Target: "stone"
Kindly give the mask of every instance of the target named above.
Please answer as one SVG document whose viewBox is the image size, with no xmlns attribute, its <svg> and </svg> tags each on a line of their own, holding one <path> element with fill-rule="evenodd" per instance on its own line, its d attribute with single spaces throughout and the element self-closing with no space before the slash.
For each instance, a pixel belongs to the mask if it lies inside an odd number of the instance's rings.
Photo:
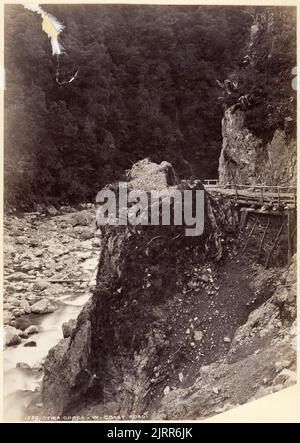
<svg viewBox="0 0 300 443">
<path fill-rule="evenodd" d="M 4 253 L 8 255 L 14 256 L 15 254 L 15 250 L 14 246 L 8 243 L 9 241 L 8 239 L 4 239 Z"/>
<path fill-rule="evenodd" d="M 28 333 L 25 331 L 21 331 L 20 336 L 21 338 L 26 339 L 28 338 Z"/>
<path fill-rule="evenodd" d="M 37 278 L 34 284 L 34 289 L 42 291 L 48 288 L 48 282 L 40 278 Z"/>
<path fill-rule="evenodd" d="M 38 326 L 34 325 L 29 326 L 28 328 L 26 328 L 25 332 L 29 335 L 35 334 L 39 332 L 39 330 Z"/>
<path fill-rule="evenodd" d="M 231 339 L 230 338 L 226 336 L 226 337 L 223 338 L 223 341 L 226 343 L 230 343 L 231 341 Z"/>
<path fill-rule="evenodd" d="M 9 300 L 10 305 L 13 306 L 18 307 L 20 305 L 20 301 L 16 298 L 14 297 L 10 297 Z"/>
<path fill-rule="evenodd" d="M 32 370 L 39 372 L 43 370 L 43 364 L 39 363 L 35 363 L 32 367 Z"/>
<path fill-rule="evenodd" d="M 22 331 L 19 330 L 11 326 L 5 326 L 4 328 L 5 346 L 12 346 L 21 343 L 21 339 L 20 335 Z"/>
<path fill-rule="evenodd" d="M 52 205 L 50 205 L 47 209 L 47 213 L 52 216 L 54 216 L 58 214 L 58 210 Z"/>
<path fill-rule="evenodd" d="M 28 301 L 26 300 L 22 300 L 20 303 L 19 307 L 25 311 L 25 314 L 29 314 L 31 313 L 31 309 Z"/>
<path fill-rule="evenodd" d="M 26 363 L 22 362 L 18 362 L 16 366 L 16 368 L 18 368 L 24 370 L 29 370 L 31 369 L 30 365 L 29 365 Z"/>
<path fill-rule="evenodd" d="M 4 325 L 10 325 L 10 324 L 15 318 L 15 316 L 10 312 L 6 310 L 4 310 L 3 315 L 3 321 Z"/>
<path fill-rule="evenodd" d="M 34 253 L 36 257 L 40 257 L 44 254 L 44 250 L 42 249 L 37 249 Z"/>
<path fill-rule="evenodd" d="M 14 316 L 19 317 L 25 314 L 25 313 L 24 309 L 18 308 L 12 310 L 13 315 L 16 315 Z"/>
<path fill-rule="evenodd" d="M 31 306 L 31 312 L 35 314 L 44 314 L 51 313 L 55 311 L 55 307 L 52 305 L 48 299 L 42 299 Z"/>
<path fill-rule="evenodd" d="M 27 301 L 31 303 L 29 304 L 32 304 L 38 300 L 38 297 L 34 294 L 28 294 L 26 297 Z"/>
<path fill-rule="evenodd" d="M 25 331 L 31 324 L 30 320 L 26 316 L 22 316 L 24 317 L 17 318 L 14 320 L 12 326 L 14 326 L 16 329 L 20 329 L 21 331 Z"/>
<path fill-rule="evenodd" d="M 99 247 L 101 243 L 101 240 L 98 238 L 94 238 L 92 241 L 92 246 L 95 247 Z"/>
<path fill-rule="evenodd" d="M 282 384 L 286 382 L 287 380 L 291 380 L 293 384 L 297 382 L 297 377 L 296 372 L 292 371 L 288 369 L 283 369 L 275 378 L 273 381 L 273 385 Z"/>
<path fill-rule="evenodd" d="M 163 393 L 165 394 L 163 395 L 167 395 L 170 391 L 171 390 L 169 386 L 166 386 L 164 389 Z"/>
<path fill-rule="evenodd" d="M 27 274 L 26 274 L 22 272 L 15 272 L 6 277 L 7 280 L 10 281 L 23 281 L 27 279 Z"/>
<path fill-rule="evenodd" d="M 171 164 L 165 161 L 158 164 L 152 162 L 147 159 L 143 159 L 135 163 L 132 167 L 128 174 L 129 184 L 128 183 L 129 188 L 142 190 L 146 191 L 157 190 L 161 190 L 165 189 L 169 186 L 173 186 L 178 183 L 178 179 L 173 168 Z"/>
<path fill-rule="evenodd" d="M 64 339 L 65 338 L 67 338 L 71 336 L 73 331 L 75 328 L 76 324 L 76 320 L 75 319 L 71 319 L 67 322 L 64 322 L 62 325 L 62 330 Z"/>
<path fill-rule="evenodd" d="M 209 277 L 208 275 L 203 273 L 201 276 L 201 280 L 205 282 L 208 282 L 210 278 Z"/>
<path fill-rule="evenodd" d="M 94 221 L 95 219 L 95 215 L 91 212 L 87 210 L 83 210 L 78 212 L 74 213 L 69 216 L 69 222 L 73 227 L 78 226 L 87 226 L 91 225 Z"/>
<path fill-rule="evenodd" d="M 38 344 L 34 341 L 29 341 L 24 343 L 24 347 L 36 347 L 37 345 Z"/>
<path fill-rule="evenodd" d="M 22 236 L 18 236 L 17 238 L 16 236 L 15 243 L 21 245 L 22 245 L 26 243 L 26 237 Z"/>
<path fill-rule="evenodd" d="M 29 241 L 29 245 L 34 248 L 39 246 L 39 241 L 35 238 L 31 238 Z"/>
<path fill-rule="evenodd" d="M 20 268 L 22 272 L 26 272 L 26 273 L 32 270 L 33 268 L 32 263 L 28 263 L 21 266 L 23 267 Z"/>
<path fill-rule="evenodd" d="M 195 341 L 201 341 L 203 337 L 203 332 L 199 330 L 194 330 L 194 337 Z"/>
<path fill-rule="evenodd" d="M 277 361 L 274 366 L 275 366 L 275 370 L 277 374 L 278 373 L 284 369 L 289 367 L 291 364 L 291 362 L 287 360 L 283 360 L 281 361 Z"/>
<path fill-rule="evenodd" d="M 80 235 L 80 237 L 84 240 L 89 240 L 95 237 L 95 233 L 94 229 L 87 227 L 75 226 L 77 227 L 73 229 Z"/>
</svg>

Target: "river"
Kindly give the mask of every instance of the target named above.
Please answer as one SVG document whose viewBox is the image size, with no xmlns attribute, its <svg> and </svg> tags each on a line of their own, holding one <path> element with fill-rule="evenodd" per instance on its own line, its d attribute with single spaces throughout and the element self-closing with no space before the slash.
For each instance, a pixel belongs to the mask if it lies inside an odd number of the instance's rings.
<svg viewBox="0 0 300 443">
<path fill-rule="evenodd" d="M 43 374 L 42 364 L 49 350 L 59 342 L 63 338 L 62 331 L 62 324 L 68 320 L 77 318 L 84 304 L 91 298 L 91 293 L 88 288 L 84 291 L 78 294 L 78 290 L 70 290 L 59 298 L 54 301 L 57 308 L 53 313 L 42 315 L 30 314 L 26 316 L 26 320 L 29 320 L 31 324 L 38 326 L 39 330 L 38 334 L 34 334 L 29 338 L 36 342 L 36 346 L 32 347 L 24 347 L 24 341 L 16 346 L 7 347 L 4 351 L 4 398 L 5 414 L 6 420 L 22 420 L 26 414 L 26 410 L 32 403 L 41 402 L 41 398 L 40 391 Z M 86 260 L 83 266 L 87 272 L 89 269 L 92 272 L 95 268 L 96 258 Z M 17 363 L 24 363 L 30 366 L 31 369 L 24 369 L 17 367 Z M 95 271 L 92 277 L 91 284 L 95 283 Z M 39 409 L 42 404 L 38 404 Z"/>
</svg>

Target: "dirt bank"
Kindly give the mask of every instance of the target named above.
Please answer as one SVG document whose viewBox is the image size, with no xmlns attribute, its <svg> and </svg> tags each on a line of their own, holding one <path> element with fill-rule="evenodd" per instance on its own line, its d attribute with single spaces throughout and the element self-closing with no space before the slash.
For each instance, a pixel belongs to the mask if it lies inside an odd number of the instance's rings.
<svg viewBox="0 0 300 443">
<path fill-rule="evenodd" d="M 276 268 L 266 271 L 241 251 L 242 239 L 237 232 L 235 209 L 220 201 L 216 204 L 207 194 L 205 200 L 206 208 L 205 229 L 202 237 L 190 238 L 182 235 L 182 227 L 109 227 L 104 231 L 95 293 L 80 315 L 72 335 L 50 351 L 46 362 L 43 386 L 43 414 L 60 416 L 69 415 L 99 418 L 187 418 L 198 418 L 212 413 L 211 404 L 222 409 L 231 397 L 234 404 L 244 402 L 251 398 L 262 381 L 257 377 L 260 366 L 253 362 L 251 389 L 241 390 L 239 401 L 230 390 L 234 385 L 234 376 L 226 389 L 212 382 L 214 364 L 221 364 L 216 370 L 221 378 L 224 371 L 232 376 L 230 364 L 235 364 L 233 355 L 240 355 L 240 361 L 266 347 L 262 364 L 268 374 L 265 378 L 271 386 L 274 379 L 271 369 L 280 357 L 281 339 L 291 345 L 289 330 L 296 313 L 284 314 L 284 338 L 280 337 L 283 324 L 282 312 L 288 311 L 286 307 L 295 303 L 293 295 L 287 295 L 280 308 L 271 301 L 266 322 L 259 320 L 264 339 L 251 347 L 244 336 L 238 347 L 236 332 L 247 320 L 251 312 L 261 312 L 265 319 L 264 303 L 277 294 L 276 288 L 285 284 L 286 270 Z M 288 366 L 293 368 L 295 356 L 293 351 L 281 351 L 288 358 Z M 203 377 L 198 389 L 198 378 L 206 366 L 212 367 L 208 378 Z M 206 400 L 203 405 L 200 400 L 204 386 L 208 386 Z M 184 402 L 183 408 L 174 409 L 172 400 Z M 268 334 L 269 319 L 272 326 L 271 338 Z M 246 373 L 241 372 L 241 379 L 245 383 Z M 273 340 L 280 342 L 268 349 Z M 194 399 L 199 402 L 199 408 L 195 409 Z"/>
</svg>

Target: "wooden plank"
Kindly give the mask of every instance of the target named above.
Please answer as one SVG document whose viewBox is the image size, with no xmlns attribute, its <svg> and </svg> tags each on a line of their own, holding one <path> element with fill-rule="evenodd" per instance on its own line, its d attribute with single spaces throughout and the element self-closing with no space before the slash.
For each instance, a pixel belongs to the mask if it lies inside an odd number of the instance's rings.
<svg viewBox="0 0 300 443">
<path fill-rule="evenodd" d="M 257 205 L 261 205 L 263 204 L 259 201 L 255 199 L 247 199 L 249 200 L 240 199 L 240 197 L 237 201 L 235 198 L 231 198 L 229 195 L 229 200 L 235 203 L 242 205 L 251 206 L 253 204 L 257 203 Z M 282 206 L 278 209 L 283 209 L 283 206 Z M 268 211 L 263 211 L 266 212 Z M 271 201 L 270 203 L 272 203 Z"/>
<path fill-rule="evenodd" d="M 259 260 L 261 253 L 263 245 L 264 240 L 270 223 L 270 218 L 269 216 L 267 224 L 263 233 L 260 244 L 258 253 L 257 258 L 257 262 L 259 262 Z"/>
</svg>

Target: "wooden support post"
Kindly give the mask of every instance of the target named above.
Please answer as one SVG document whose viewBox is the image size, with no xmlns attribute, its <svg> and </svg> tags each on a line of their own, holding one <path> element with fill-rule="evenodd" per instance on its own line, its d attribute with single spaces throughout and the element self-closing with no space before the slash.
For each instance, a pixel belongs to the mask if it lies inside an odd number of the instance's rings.
<svg viewBox="0 0 300 443">
<path fill-rule="evenodd" d="M 270 218 L 269 216 L 267 224 L 263 233 L 260 244 L 257 258 L 257 262 L 259 262 L 259 260 L 262 250 L 264 240 L 270 223 Z"/>
<path fill-rule="evenodd" d="M 280 204 L 280 194 L 279 187 L 277 187 L 277 191 L 278 201 L 278 207 Z"/>
<path fill-rule="evenodd" d="M 268 268 L 271 257 L 276 245 L 278 241 L 284 226 L 284 221 L 278 231 L 277 235 L 271 248 L 268 255 L 265 266 L 266 270 Z"/>
<path fill-rule="evenodd" d="M 246 227 L 247 223 L 248 216 L 249 212 L 246 208 L 243 208 L 241 217 L 240 226 L 241 224 L 241 229 L 244 229 Z"/>
<path fill-rule="evenodd" d="M 253 233 L 258 221 L 258 217 L 257 217 L 253 226 L 247 239 L 243 248 L 243 252 L 245 252 L 246 248 L 251 237 Z"/>
<path fill-rule="evenodd" d="M 260 188 L 261 192 L 261 202 L 264 203 L 264 196 L 263 187 Z"/>
</svg>

